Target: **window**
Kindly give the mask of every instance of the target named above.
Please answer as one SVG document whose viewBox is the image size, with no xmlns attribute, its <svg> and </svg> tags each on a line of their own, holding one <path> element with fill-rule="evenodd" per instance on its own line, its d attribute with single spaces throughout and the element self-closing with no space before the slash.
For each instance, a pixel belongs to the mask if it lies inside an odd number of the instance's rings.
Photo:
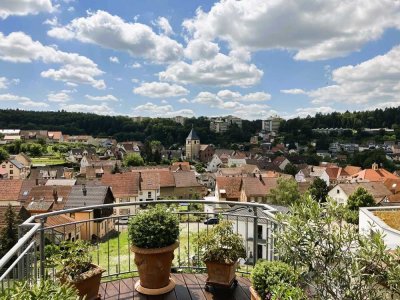
<svg viewBox="0 0 400 300">
<path fill-rule="evenodd" d="M 13 179 L 13 176 L 8 177 L 11 179 Z"/>
<path fill-rule="evenodd" d="M 148 192 L 148 198 L 151 198 L 151 192 Z"/>
<path fill-rule="evenodd" d="M 6 165 L 2 165 L 2 168 L 6 168 Z"/>
<path fill-rule="evenodd" d="M 340 192 L 338 188 L 337 190 L 337 194 L 341 193 Z"/>
<path fill-rule="evenodd" d="M 262 225 L 258 225 L 257 230 L 257 235 L 258 239 L 262 239 L 263 228 Z"/>
<path fill-rule="evenodd" d="M 11 170 L 10 169 L 9 174 L 13 174 L 13 170 Z"/>
<path fill-rule="evenodd" d="M 10 164 L 10 168 L 13 168 L 13 166 L 14 165 Z"/>
</svg>

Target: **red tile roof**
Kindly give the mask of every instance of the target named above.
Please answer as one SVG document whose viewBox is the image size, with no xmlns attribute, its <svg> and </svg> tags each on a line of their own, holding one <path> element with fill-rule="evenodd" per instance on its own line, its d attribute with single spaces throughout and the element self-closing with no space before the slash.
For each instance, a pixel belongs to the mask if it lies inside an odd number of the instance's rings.
<svg viewBox="0 0 400 300">
<path fill-rule="evenodd" d="M 196 187 L 201 186 L 197 181 L 196 177 L 194 172 L 190 171 L 181 171 L 179 172 L 173 172 L 173 174 L 175 181 L 175 185 L 177 188 L 182 187 Z"/>
<path fill-rule="evenodd" d="M 380 168 L 376 170 L 372 169 L 366 169 L 359 172 L 353 175 L 353 178 L 355 178 L 363 180 L 368 180 L 373 182 L 378 181 L 383 181 L 387 179 L 399 179 L 399 177 L 382 168 Z"/>
<path fill-rule="evenodd" d="M 108 174 L 104 174 L 101 180 L 102 184 L 106 185 L 111 187 L 114 196 L 119 198 L 122 197 L 137 196 L 139 191 L 139 173 L 135 172 L 126 172 L 128 173 Z"/>
<path fill-rule="evenodd" d="M 54 202 L 52 210 L 60 210 L 64 209 L 65 204 L 71 191 L 72 186 L 55 186 L 57 187 L 49 186 L 34 186 L 31 190 L 28 198 L 25 202 L 24 207 L 28 207 L 31 202 L 36 202 L 40 201 L 48 203 Z"/>
<path fill-rule="evenodd" d="M 0 180 L 0 201 L 16 201 L 19 199 L 19 195 L 23 181 L 23 180 L 16 179 L 10 180 L 6 179 L 4 180 Z"/>
<path fill-rule="evenodd" d="M 239 200 L 241 192 L 241 186 L 242 178 L 240 177 L 222 177 L 222 176 L 216 178 L 216 186 L 217 186 L 219 190 L 225 190 L 227 199 L 238 200 Z"/>
</svg>

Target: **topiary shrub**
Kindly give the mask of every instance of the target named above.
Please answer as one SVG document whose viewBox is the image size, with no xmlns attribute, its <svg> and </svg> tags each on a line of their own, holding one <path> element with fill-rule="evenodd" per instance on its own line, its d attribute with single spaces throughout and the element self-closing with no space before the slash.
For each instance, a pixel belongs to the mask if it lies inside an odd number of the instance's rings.
<svg viewBox="0 0 400 300">
<path fill-rule="evenodd" d="M 160 248 L 172 245 L 177 241 L 179 234 L 179 221 L 177 216 L 165 206 L 159 205 L 140 212 L 129 220 L 128 229 L 129 238 L 132 244 L 139 248 Z"/>
<path fill-rule="evenodd" d="M 299 278 L 299 276 L 291 266 L 285 263 L 278 261 L 271 261 L 259 260 L 256 264 L 251 274 L 251 279 L 252 285 L 262 299 L 278 299 L 282 300 L 287 299 L 304 299 L 304 293 L 297 287 Z"/>
</svg>

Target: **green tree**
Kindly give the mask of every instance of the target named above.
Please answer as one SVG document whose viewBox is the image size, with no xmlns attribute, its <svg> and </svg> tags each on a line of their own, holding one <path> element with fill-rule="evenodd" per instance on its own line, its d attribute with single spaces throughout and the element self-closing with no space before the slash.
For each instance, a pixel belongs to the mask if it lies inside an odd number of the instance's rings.
<svg viewBox="0 0 400 300">
<path fill-rule="evenodd" d="M 142 157 L 139 154 L 135 153 L 129 153 L 131 154 L 127 154 L 124 159 L 124 165 L 127 166 L 142 166 L 144 165 L 144 161 Z"/>
<path fill-rule="evenodd" d="M 324 180 L 318 177 L 317 177 L 310 186 L 308 190 L 310 194 L 313 199 L 319 202 L 326 202 L 326 200 L 329 190 L 329 188 Z"/>
<path fill-rule="evenodd" d="M 296 166 L 290 163 L 288 163 L 285 167 L 283 171 L 284 171 L 284 173 L 294 176 L 298 173 L 299 170 L 298 169 Z"/>
<path fill-rule="evenodd" d="M 195 168 L 197 173 L 204 173 L 205 171 L 204 165 L 201 163 L 197 163 L 195 166 Z"/>
<path fill-rule="evenodd" d="M 393 254 L 389 253 L 380 234 L 366 235 L 359 234 L 357 227 L 345 221 L 347 212 L 347 208 L 333 200 L 321 204 L 315 201 L 309 196 L 305 196 L 291 207 L 291 213 L 277 215 L 278 223 L 282 225 L 282 229 L 277 236 L 276 249 L 280 259 L 292 266 L 301 274 L 301 285 L 309 287 L 313 299 L 358 300 L 375 299 L 397 299 L 400 292 L 400 284 L 398 279 L 392 280 L 400 274 L 399 262 L 400 248 Z"/>
<path fill-rule="evenodd" d="M 0 148 L 0 163 L 1 163 L 9 158 L 9 154 L 4 148 Z"/>
<path fill-rule="evenodd" d="M 349 196 L 346 206 L 348 210 L 348 214 L 347 221 L 354 224 L 358 224 L 359 219 L 358 221 L 359 209 L 361 207 L 366 207 L 375 206 L 375 202 L 373 196 L 365 189 L 361 187 L 359 187 L 354 193 Z"/>
<path fill-rule="evenodd" d="M 9 204 L 6 210 L 4 218 L 5 227 L 1 230 L 0 235 L 0 257 L 4 256 L 17 242 L 18 240 L 18 230 L 19 218 L 14 211 L 11 205 Z"/>
<path fill-rule="evenodd" d="M 297 182 L 292 178 L 286 178 L 280 177 L 277 182 L 277 186 L 275 189 L 271 189 L 270 196 L 266 200 L 272 204 L 283 205 L 290 205 L 295 203 L 300 200 L 300 195 Z"/>
</svg>

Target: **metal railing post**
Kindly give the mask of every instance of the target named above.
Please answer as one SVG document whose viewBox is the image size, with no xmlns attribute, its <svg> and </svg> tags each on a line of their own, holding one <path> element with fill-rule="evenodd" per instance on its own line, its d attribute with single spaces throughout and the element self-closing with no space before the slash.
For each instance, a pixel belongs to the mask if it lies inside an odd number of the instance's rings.
<svg viewBox="0 0 400 300">
<path fill-rule="evenodd" d="M 40 243 L 39 247 L 40 253 L 40 275 L 41 279 L 44 279 L 45 277 L 45 222 L 44 218 L 41 218 L 40 221 Z"/>
<path fill-rule="evenodd" d="M 257 207 L 253 207 L 253 213 L 254 217 L 253 222 L 253 243 L 254 241 L 253 248 L 253 264 L 254 266 L 258 258 L 258 252 L 257 254 L 258 246 L 258 222 Z"/>
<path fill-rule="evenodd" d="M 23 279 L 23 263 L 21 259 L 18 263 L 18 279 L 21 280 Z M 18 241 L 22 236 L 22 225 L 18 225 Z M 21 247 L 18 252 L 18 256 L 20 256 L 23 250 L 22 247 Z"/>
</svg>

